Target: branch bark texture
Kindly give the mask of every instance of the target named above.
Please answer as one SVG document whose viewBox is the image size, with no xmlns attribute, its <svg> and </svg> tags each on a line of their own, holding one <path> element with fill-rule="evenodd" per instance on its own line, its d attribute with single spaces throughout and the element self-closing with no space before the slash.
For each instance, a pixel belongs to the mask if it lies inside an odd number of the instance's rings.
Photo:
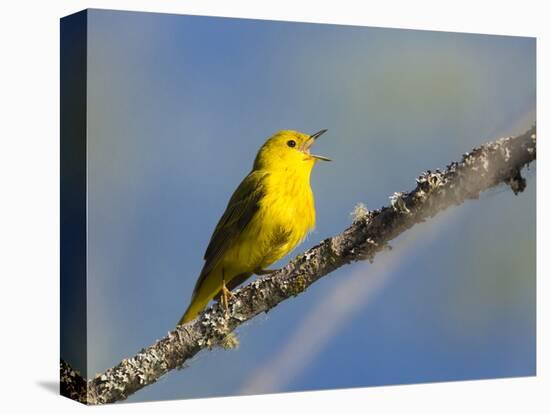
<svg viewBox="0 0 550 414">
<path fill-rule="evenodd" d="M 480 193 L 502 183 L 507 184 L 515 194 L 522 192 L 526 185 L 520 169 L 536 159 L 536 131 L 534 127 L 519 136 L 500 139 L 475 148 L 471 152 L 463 154 L 461 160 L 450 164 L 444 170 L 426 171 L 416 179 L 416 186 L 411 192 L 393 194 L 390 205 L 374 211 L 359 210 L 351 226 L 341 233 L 325 240 L 297 257 L 276 273 L 263 277 L 236 291 L 227 313 L 218 304 L 208 308 L 197 319 L 177 328 L 152 345 L 88 381 L 84 380 L 65 363 L 61 364 L 61 388 L 64 395 L 87 404 L 103 404 L 123 400 L 140 389 L 154 382 L 172 369 L 183 367 L 184 363 L 203 349 L 218 346 L 229 348 L 234 345 L 233 330 L 262 312 L 266 312 L 285 300 L 298 295 L 319 279 L 345 264 L 361 260 L 372 260 L 379 251 L 388 248 L 388 243 L 406 230 L 448 208 L 479 197 Z"/>
</svg>

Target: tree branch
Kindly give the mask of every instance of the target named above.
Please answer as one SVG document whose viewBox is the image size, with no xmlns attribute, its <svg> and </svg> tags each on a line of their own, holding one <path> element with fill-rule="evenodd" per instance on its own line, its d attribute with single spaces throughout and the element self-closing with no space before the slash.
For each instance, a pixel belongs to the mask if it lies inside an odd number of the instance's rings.
<svg viewBox="0 0 550 414">
<path fill-rule="evenodd" d="M 463 155 L 461 161 L 451 163 L 445 170 L 427 171 L 418 178 L 416 188 L 407 193 L 395 193 L 391 198 L 391 205 L 371 212 L 359 209 L 352 225 L 336 236 L 324 240 L 290 262 L 285 267 L 273 274 L 263 277 L 236 291 L 227 313 L 216 304 L 204 311 L 197 319 L 177 328 L 168 335 L 129 359 L 125 359 L 114 367 L 88 381 L 83 380 L 72 368 L 62 361 L 61 366 L 62 394 L 87 404 L 100 404 L 120 401 L 144 387 L 153 383 L 166 373 L 175 368 L 181 368 L 186 361 L 203 349 L 218 346 L 231 348 L 236 340 L 232 333 L 235 328 L 259 314 L 268 311 L 281 302 L 303 292 L 310 285 L 341 266 L 359 260 L 372 260 L 378 252 L 389 247 L 388 242 L 416 224 L 422 222 L 451 206 L 460 204 L 469 199 L 477 199 L 481 192 L 502 183 L 509 185 L 515 194 L 523 191 L 526 183 L 520 172 L 522 168 L 536 159 L 536 132 L 534 126 L 528 131 L 516 137 L 503 138 L 481 146 Z"/>
</svg>

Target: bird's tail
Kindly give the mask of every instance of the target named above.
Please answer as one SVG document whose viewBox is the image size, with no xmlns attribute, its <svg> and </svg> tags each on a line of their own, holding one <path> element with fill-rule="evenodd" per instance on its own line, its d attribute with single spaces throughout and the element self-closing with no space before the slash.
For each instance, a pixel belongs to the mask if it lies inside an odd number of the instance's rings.
<svg viewBox="0 0 550 414">
<path fill-rule="evenodd" d="M 178 323 L 179 326 L 194 319 L 203 311 L 211 300 L 217 298 L 219 301 L 219 294 L 222 284 L 222 271 L 216 268 L 214 270 L 203 277 L 199 278 L 199 282 L 196 286 L 193 293 L 190 304 Z M 253 274 L 250 272 L 244 272 L 230 278 L 226 285 L 229 290 L 232 290 L 249 278 Z"/>
<path fill-rule="evenodd" d="M 200 276 L 192 295 L 191 302 L 183 315 L 177 325 L 181 325 L 194 319 L 198 316 L 198 314 L 204 310 L 212 298 L 217 294 L 221 287 L 221 272 L 216 269 L 207 274 Z"/>
<path fill-rule="evenodd" d="M 204 302 L 204 303 L 192 301 L 191 303 L 179 321 L 177 325 L 181 325 L 192 320 L 196 318 L 201 311 L 205 308 L 208 302 L 208 301 Z"/>
</svg>

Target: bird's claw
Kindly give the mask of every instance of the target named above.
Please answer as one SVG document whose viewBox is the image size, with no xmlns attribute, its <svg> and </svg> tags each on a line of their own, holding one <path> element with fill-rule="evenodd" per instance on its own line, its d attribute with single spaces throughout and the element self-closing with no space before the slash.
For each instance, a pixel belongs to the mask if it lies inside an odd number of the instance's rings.
<svg viewBox="0 0 550 414">
<path fill-rule="evenodd" d="M 224 282 L 222 286 L 222 288 L 220 298 L 220 304 L 223 308 L 225 312 L 229 312 L 229 301 L 233 299 L 235 295 L 226 287 L 225 282 Z"/>
</svg>

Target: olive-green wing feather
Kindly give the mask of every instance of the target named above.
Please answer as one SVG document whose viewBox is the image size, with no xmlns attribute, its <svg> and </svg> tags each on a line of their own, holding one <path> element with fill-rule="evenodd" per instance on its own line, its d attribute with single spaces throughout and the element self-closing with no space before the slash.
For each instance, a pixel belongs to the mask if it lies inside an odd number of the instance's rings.
<svg viewBox="0 0 550 414">
<path fill-rule="evenodd" d="M 212 235 L 204 256 L 205 263 L 194 289 L 194 294 L 198 289 L 204 279 L 212 270 L 223 256 L 227 250 L 250 222 L 259 208 L 259 203 L 264 194 L 265 189 L 264 184 L 264 180 L 267 175 L 253 170 L 240 184 L 233 194 L 229 201 L 225 211 L 218 223 Z"/>
</svg>

